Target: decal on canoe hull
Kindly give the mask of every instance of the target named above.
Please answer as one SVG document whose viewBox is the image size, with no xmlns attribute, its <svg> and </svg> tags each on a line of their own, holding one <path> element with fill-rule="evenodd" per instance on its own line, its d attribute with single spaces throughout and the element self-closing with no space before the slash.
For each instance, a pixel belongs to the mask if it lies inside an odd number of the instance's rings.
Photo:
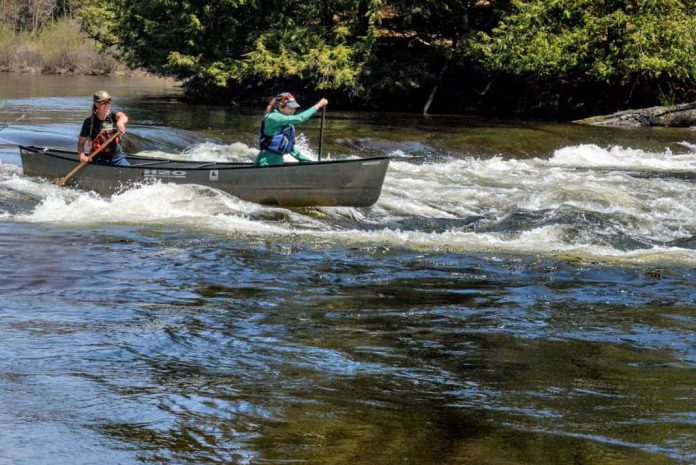
<svg viewBox="0 0 696 465">
<path fill-rule="evenodd" d="M 183 170 L 175 170 L 153 169 L 144 169 L 141 173 L 142 177 L 165 178 L 186 178 L 187 172 Z"/>
</svg>

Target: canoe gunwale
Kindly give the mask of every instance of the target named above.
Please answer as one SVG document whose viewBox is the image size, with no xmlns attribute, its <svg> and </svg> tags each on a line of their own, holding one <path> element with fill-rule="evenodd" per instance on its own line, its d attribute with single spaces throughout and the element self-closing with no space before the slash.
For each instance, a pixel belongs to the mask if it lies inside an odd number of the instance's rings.
<svg viewBox="0 0 696 465">
<path fill-rule="evenodd" d="M 391 160 L 392 157 L 384 156 L 338 160 L 326 160 L 297 163 L 289 163 L 281 165 L 267 166 L 258 166 L 251 162 L 224 162 L 200 160 L 180 160 L 161 158 L 130 156 L 125 156 L 129 162 L 138 160 L 144 162 L 141 164 L 132 164 L 129 166 L 118 166 L 119 169 L 138 169 L 145 167 L 152 169 L 156 168 L 159 164 L 164 165 L 171 164 L 182 165 L 175 168 L 179 170 L 193 171 L 198 170 L 204 171 L 213 169 L 222 170 L 251 169 L 269 169 L 273 168 L 278 169 L 301 166 L 305 167 L 323 165 L 377 161 L 380 160 Z M 71 163 L 79 164 L 76 152 L 33 146 L 27 146 L 19 145 L 20 150 L 26 150 L 34 153 L 61 159 Z M 96 161 L 91 164 L 103 166 L 116 167 L 116 166 Z"/>
</svg>

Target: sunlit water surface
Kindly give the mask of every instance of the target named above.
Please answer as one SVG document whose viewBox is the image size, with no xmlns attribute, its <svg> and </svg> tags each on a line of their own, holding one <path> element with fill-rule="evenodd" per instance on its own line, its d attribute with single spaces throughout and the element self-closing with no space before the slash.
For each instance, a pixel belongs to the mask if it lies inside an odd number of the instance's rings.
<svg viewBox="0 0 696 465">
<path fill-rule="evenodd" d="M 623 131 L 546 123 L 485 121 L 469 118 L 327 112 L 324 158 L 393 155 L 380 200 L 370 208 L 281 209 L 247 203 L 219 191 L 198 186 L 150 185 L 106 198 L 23 176 L 16 143 L 73 148 L 93 90 L 107 88 L 131 119 L 125 144 L 130 153 L 200 160 L 251 160 L 260 109 L 190 106 L 176 101 L 179 89 L 166 82 L 143 79 L 0 75 L 0 144 L 0 464 L 184 463 L 438 464 L 696 464 L 696 133 L 688 128 Z M 316 157 L 317 119 L 299 127 L 302 149 Z"/>
</svg>

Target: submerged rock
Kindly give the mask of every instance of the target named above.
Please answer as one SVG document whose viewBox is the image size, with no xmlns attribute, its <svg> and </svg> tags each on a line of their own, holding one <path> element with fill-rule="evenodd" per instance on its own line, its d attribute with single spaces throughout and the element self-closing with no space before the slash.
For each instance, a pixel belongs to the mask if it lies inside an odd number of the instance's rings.
<svg viewBox="0 0 696 465">
<path fill-rule="evenodd" d="M 694 102 L 670 106 L 658 106 L 640 109 L 628 110 L 615 113 L 608 115 L 601 115 L 574 121 L 576 123 L 600 126 L 627 128 L 650 127 L 658 126 L 663 127 L 696 127 L 696 101 Z"/>
</svg>

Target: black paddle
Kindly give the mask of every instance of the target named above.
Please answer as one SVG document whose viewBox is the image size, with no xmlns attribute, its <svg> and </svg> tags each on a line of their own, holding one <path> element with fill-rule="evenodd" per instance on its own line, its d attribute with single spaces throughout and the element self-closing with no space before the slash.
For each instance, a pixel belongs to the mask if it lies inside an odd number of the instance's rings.
<svg viewBox="0 0 696 465">
<path fill-rule="evenodd" d="M 320 136 L 319 140 L 318 157 L 318 161 L 322 160 L 321 159 L 322 150 L 323 146 L 323 138 L 324 124 L 325 118 L 326 106 L 324 106 L 323 108 L 322 106 L 322 111 L 320 127 Z"/>
</svg>

